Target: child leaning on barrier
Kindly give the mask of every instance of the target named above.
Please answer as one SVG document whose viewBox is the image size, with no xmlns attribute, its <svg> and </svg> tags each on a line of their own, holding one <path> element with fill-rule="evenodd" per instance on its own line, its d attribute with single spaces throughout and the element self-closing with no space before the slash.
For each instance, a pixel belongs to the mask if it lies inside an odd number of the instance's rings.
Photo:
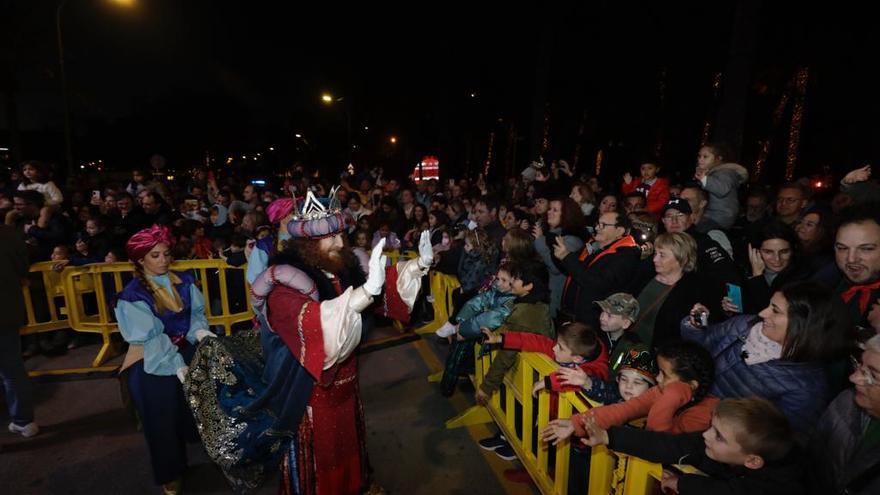
<svg viewBox="0 0 880 495">
<path fill-rule="evenodd" d="M 635 419 L 647 417 L 646 429 L 654 431 L 667 431 L 675 433 L 702 431 L 709 426 L 713 410 L 719 399 L 707 395 L 714 377 L 714 362 L 709 352 L 697 344 L 679 341 L 666 344 L 657 351 L 658 384 L 639 396 L 621 403 L 603 406 L 575 415 L 570 419 L 555 420 L 549 423 L 542 433 L 545 439 L 568 438 L 573 432 L 578 436 L 585 436 L 587 421 L 594 420 L 604 429 L 614 425 L 623 425 Z"/>
<path fill-rule="evenodd" d="M 480 334 L 481 328 L 498 329 L 511 313 L 516 296 L 510 293 L 511 285 L 511 278 L 509 266 L 506 262 L 498 270 L 493 286 L 468 300 L 459 311 L 457 315 L 449 320 L 434 333 L 441 337 L 447 337 L 457 334 L 463 339 L 476 339 Z"/>
<path fill-rule="evenodd" d="M 458 334 L 458 338 L 451 348 L 446 360 L 443 376 L 441 380 L 441 392 L 448 397 L 453 393 L 459 376 L 469 368 L 472 369 L 474 343 L 482 328 L 496 329 L 502 325 L 511 314 L 516 296 L 510 293 L 511 287 L 511 278 L 509 265 L 505 264 L 499 268 L 495 282 L 491 288 L 469 299 L 454 318 L 455 324 L 449 321 L 436 332 L 439 337 L 448 337 Z"/>
<path fill-rule="evenodd" d="M 578 322 L 571 322 L 558 329 L 556 339 L 537 334 L 518 332 L 508 332 L 504 334 L 497 334 L 486 328 L 481 331 L 487 336 L 486 342 L 490 344 L 500 344 L 500 348 L 528 352 L 539 352 L 551 358 L 564 369 L 578 369 L 592 379 L 603 381 L 608 378 L 607 350 L 589 325 Z M 579 389 L 578 386 L 566 384 L 560 380 L 560 371 L 556 370 L 545 378 L 534 383 L 532 392 L 535 396 L 540 390 L 547 389 L 556 392 Z"/>
<path fill-rule="evenodd" d="M 682 495 L 715 493 L 722 494 L 804 494 L 803 478 L 804 474 L 799 452 L 795 446 L 793 432 L 785 416 L 771 403 L 765 399 L 753 397 L 742 399 L 727 399 L 719 402 L 713 413 L 710 426 L 705 431 L 680 434 L 647 431 L 614 426 L 606 431 L 593 420 L 586 423 L 586 436 L 580 441 L 589 446 L 606 445 L 614 451 L 642 458 L 648 461 L 665 464 L 660 487 L 665 491 L 670 490 Z M 700 470 L 703 474 L 683 474 L 666 464 L 687 464 Z M 563 439 L 553 438 L 554 445 Z"/>
</svg>

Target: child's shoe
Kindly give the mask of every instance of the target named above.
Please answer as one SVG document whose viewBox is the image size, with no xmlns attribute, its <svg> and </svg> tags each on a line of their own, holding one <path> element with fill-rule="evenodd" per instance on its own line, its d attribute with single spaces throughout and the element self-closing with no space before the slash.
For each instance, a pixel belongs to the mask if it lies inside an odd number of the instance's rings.
<svg viewBox="0 0 880 495">
<path fill-rule="evenodd" d="M 442 338 L 450 337 L 456 334 L 457 330 L 456 326 L 447 321 L 444 325 L 442 325 L 439 329 L 435 331 L 435 334 Z"/>
<path fill-rule="evenodd" d="M 485 450 L 493 451 L 501 447 L 508 445 L 505 438 L 502 434 L 499 433 L 495 435 L 478 441 L 478 445 Z"/>
</svg>

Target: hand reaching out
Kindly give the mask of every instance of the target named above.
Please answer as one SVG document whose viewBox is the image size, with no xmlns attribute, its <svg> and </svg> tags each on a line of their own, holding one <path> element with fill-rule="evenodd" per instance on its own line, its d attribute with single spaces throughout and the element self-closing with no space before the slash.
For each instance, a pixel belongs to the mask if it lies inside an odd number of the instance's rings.
<svg viewBox="0 0 880 495">
<path fill-rule="evenodd" d="M 866 165 L 866 166 L 853 170 L 846 174 L 842 181 L 845 184 L 850 185 L 855 183 L 867 181 L 871 175 L 871 165 Z"/>
</svg>

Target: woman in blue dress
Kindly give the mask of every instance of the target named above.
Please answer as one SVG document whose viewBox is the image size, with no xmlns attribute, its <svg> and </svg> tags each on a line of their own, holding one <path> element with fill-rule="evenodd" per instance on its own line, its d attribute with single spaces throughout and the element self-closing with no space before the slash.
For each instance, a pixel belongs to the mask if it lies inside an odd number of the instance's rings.
<svg viewBox="0 0 880 495">
<path fill-rule="evenodd" d="M 154 225 L 135 234 L 127 241 L 126 250 L 135 267 L 134 277 L 119 295 L 115 311 L 120 332 L 130 346 L 120 370 L 142 424 L 150 456 L 155 481 L 167 494 L 180 493 L 182 476 L 186 468 L 186 442 L 199 440 L 192 415 L 185 399 L 182 386 L 197 342 L 213 334 L 209 331 L 204 309 L 204 299 L 190 273 L 169 271 L 174 239 L 167 227 Z"/>
</svg>

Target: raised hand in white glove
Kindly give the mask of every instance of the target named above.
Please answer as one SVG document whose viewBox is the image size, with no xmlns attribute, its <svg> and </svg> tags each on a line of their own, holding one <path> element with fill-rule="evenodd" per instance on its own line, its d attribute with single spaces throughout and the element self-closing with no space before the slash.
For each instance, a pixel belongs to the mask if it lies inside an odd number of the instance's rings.
<svg viewBox="0 0 880 495">
<path fill-rule="evenodd" d="M 418 264 L 420 268 L 425 269 L 430 268 L 433 262 L 433 251 L 431 241 L 430 231 L 426 230 L 421 233 L 419 244 L 419 253 Z"/>
<path fill-rule="evenodd" d="M 188 366 L 184 366 L 177 369 L 176 374 L 177 377 L 182 384 L 185 383 L 185 378 L 189 371 L 189 367 Z"/>
<path fill-rule="evenodd" d="M 385 245 L 385 240 L 383 237 L 372 250 L 368 266 L 369 268 L 367 279 L 363 286 L 364 290 L 371 296 L 376 296 L 381 292 L 385 282 L 385 269 L 387 258 L 382 252 Z"/>
<path fill-rule="evenodd" d="M 212 332 L 208 330 L 204 329 L 198 329 L 195 333 L 195 337 L 198 342 L 200 342 L 205 338 L 216 338 L 216 335 Z"/>
</svg>

